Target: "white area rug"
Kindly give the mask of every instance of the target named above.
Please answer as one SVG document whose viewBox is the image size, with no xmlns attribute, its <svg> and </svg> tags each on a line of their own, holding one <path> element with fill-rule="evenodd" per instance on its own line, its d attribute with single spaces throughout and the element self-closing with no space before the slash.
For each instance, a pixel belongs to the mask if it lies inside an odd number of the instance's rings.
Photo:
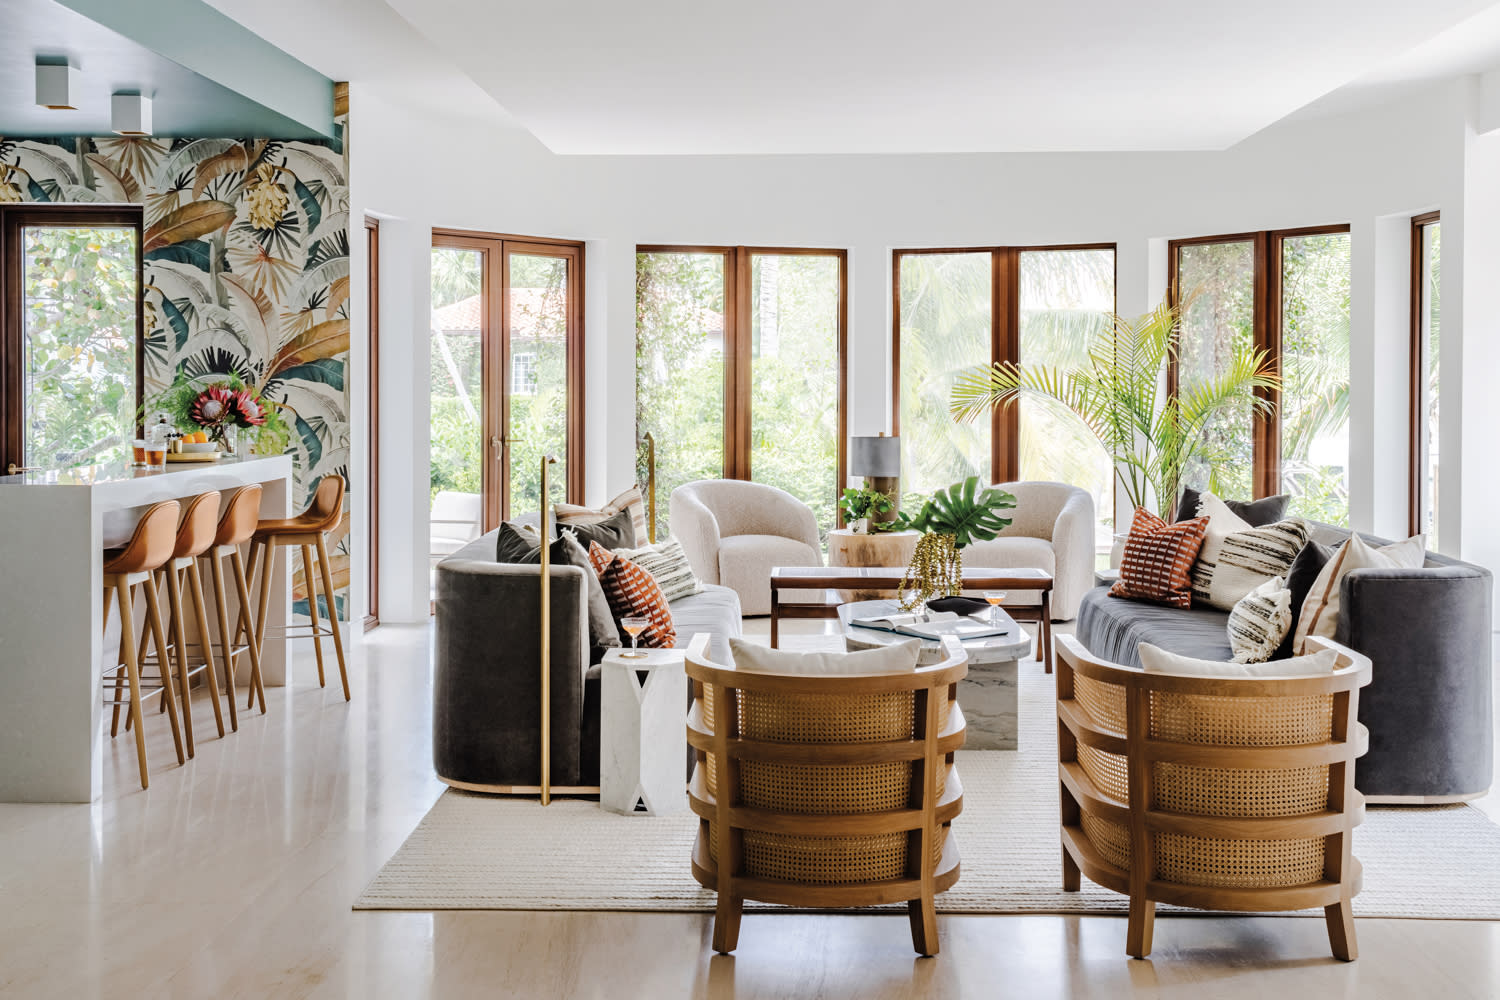
<svg viewBox="0 0 1500 1000">
<path fill-rule="evenodd" d="M 688 863 L 697 822 L 691 813 L 655 818 L 609 814 L 591 800 L 556 799 L 545 809 L 534 800 L 490 797 L 448 790 L 356 901 L 355 909 L 437 910 L 442 909 L 712 911 L 715 895 L 697 886 Z M 1084 880 L 1081 893 L 1061 892 L 1052 678 L 1033 660 L 1021 667 L 1020 751 L 961 751 L 957 763 L 965 787 L 964 812 L 952 824 L 963 862 L 957 886 L 938 897 L 939 912 L 1124 914 L 1125 898 Z M 1424 808 L 1371 808 L 1355 836 L 1354 851 L 1364 864 L 1364 890 L 1354 901 L 1357 916 L 1500 920 L 1500 829 L 1475 807 L 1452 806 Z"/>
</svg>

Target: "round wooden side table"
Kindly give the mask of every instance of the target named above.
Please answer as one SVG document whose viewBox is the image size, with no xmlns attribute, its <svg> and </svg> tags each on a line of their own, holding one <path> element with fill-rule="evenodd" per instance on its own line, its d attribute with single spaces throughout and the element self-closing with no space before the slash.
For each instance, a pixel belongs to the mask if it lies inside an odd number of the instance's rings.
<svg viewBox="0 0 1500 1000">
<path fill-rule="evenodd" d="M 828 558 L 830 566 L 865 567 L 905 567 L 910 564 L 920 533 L 915 531 L 905 531 L 857 534 L 847 528 L 831 530 L 828 536 Z M 891 597 L 891 590 L 845 590 L 840 592 L 843 602 L 873 600 Z"/>
</svg>

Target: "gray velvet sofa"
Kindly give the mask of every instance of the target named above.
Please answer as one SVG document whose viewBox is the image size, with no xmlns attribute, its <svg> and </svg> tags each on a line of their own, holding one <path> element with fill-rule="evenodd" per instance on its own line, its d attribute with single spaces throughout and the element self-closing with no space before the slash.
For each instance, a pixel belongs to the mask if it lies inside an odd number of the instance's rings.
<svg viewBox="0 0 1500 1000">
<path fill-rule="evenodd" d="M 436 568 L 433 751 L 436 774 L 451 785 L 493 790 L 535 786 L 540 782 L 540 566 L 497 563 L 495 532 L 490 532 L 441 561 Z M 599 666 L 590 663 L 584 570 L 576 566 L 550 565 L 551 594 L 550 753 L 553 786 L 597 786 L 599 770 Z M 728 639 L 741 634 L 740 605 L 733 590 L 707 584 L 704 591 L 670 605 L 679 643 L 685 646 L 695 632 L 709 632 L 711 653 L 721 662 L 729 661 Z"/>
<path fill-rule="evenodd" d="M 1372 802 L 1455 801 L 1479 796 L 1490 788 L 1493 767 L 1492 668 L 1491 634 L 1492 576 L 1487 569 L 1430 552 L 1421 569 L 1361 569 L 1350 572 L 1341 584 L 1341 613 L 1336 640 L 1371 657 L 1374 680 L 1360 692 L 1359 719 L 1369 731 L 1370 748 L 1357 764 L 1355 784 Z M 1120 664 L 1139 666 L 1138 645 L 1145 641 L 1183 655 L 1227 661 L 1232 655 L 1227 636 L 1227 613 L 1201 608 L 1182 610 L 1107 596 L 1107 587 L 1096 588 L 1083 597 L 1075 635 L 1093 654 Z M 1313 539 L 1334 546 L 1348 538 L 1348 530 L 1314 523 Z M 1363 535 L 1372 544 L 1388 544 L 1385 540 Z"/>
</svg>

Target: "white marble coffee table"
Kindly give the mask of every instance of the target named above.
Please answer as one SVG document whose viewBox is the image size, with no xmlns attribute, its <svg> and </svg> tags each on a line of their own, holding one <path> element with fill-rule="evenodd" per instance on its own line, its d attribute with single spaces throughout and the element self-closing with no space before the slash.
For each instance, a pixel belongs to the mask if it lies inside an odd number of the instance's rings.
<svg viewBox="0 0 1500 1000">
<path fill-rule="evenodd" d="M 603 808 L 622 814 L 661 815 L 682 811 L 688 806 L 685 783 L 687 682 L 683 650 L 651 649 L 641 658 L 626 658 L 623 650 L 609 650 L 601 665 L 600 803 Z"/>
<path fill-rule="evenodd" d="M 965 749 L 1015 750 L 1018 746 L 1018 660 L 1030 653 L 1031 637 L 1002 610 L 998 616 L 1009 622 L 1011 631 L 1007 635 L 968 640 L 962 643 L 969 656 L 968 674 L 960 683 L 958 696 L 966 721 Z M 847 651 L 870 649 L 908 641 L 910 637 L 887 631 L 856 626 L 850 623 L 853 618 L 873 617 L 898 611 L 895 600 L 875 600 L 841 605 L 838 610 Z M 923 640 L 918 659 L 919 666 L 939 662 L 943 657 L 941 646 L 936 640 Z"/>
</svg>

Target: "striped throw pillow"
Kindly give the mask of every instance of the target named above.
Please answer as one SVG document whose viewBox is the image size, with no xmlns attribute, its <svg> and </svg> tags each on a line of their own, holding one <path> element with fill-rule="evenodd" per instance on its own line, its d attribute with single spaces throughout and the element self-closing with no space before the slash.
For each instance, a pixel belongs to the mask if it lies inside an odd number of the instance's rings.
<svg viewBox="0 0 1500 1000">
<path fill-rule="evenodd" d="M 673 538 L 657 544 L 629 549 L 614 549 L 615 555 L 630 560 L 643 568 L 652 575 L 668 603 L 703 592 L 703 585 L 694 575 L 690 564 L 679 542 Z"/>
<path fill-rule="evenodd" d="M 668 604 L 655 580 L 645 569 L 631 561 L 605 549 L 596 542 L 592 542 L 589 551 L 590 560 L 597 574 L 617 625 L 622 618 L 636 616 L 648 618 L 651 624 L 640 634 L 640 646 L 646 648 L 673 648 L 676 634 Z M 628 634 L 621 630 L 622 642 L 629 643 Z"/>
<path fill-rule="evenodd" d="M 1232 610 L 1243 597 L 1272 577 L 1285 576 L 1309 537 L 1309 526 L 1301 518 L 1291 518 L 1269 525 L 1236 532 L 1227 536 L 1219 546 L 1216 562 L 1205 569 L 1201 559 L 1192 579 L 1194 604 L 1204 604 L 1223 610 Z"/>
<path fill-rule="evenodd" d="M 1167 523 L 1143 507 L 1138 507 L 1135 512 L 1125 547 L 1118 580 L 1109 591 L 1110 596 L 1160 603 L 1185 609 L 1191 606 L 1191 589 L 1190 572 L 1202 544 L 1208 524 L 1208 517 L 1199 517 L 1173 524 Z"/>
<path fill-rule="evenodd" d="M 647 544 L 649 538 L 644 497 L 638 486 L 632 486 L 598 509 L 564 503 L 554 504 L 554 515 L 556 523 L 561 526 L 599 523 L 622 511 L 629 511 L 634 537 L 632 545 L 639 546 Z"/>
<path fill-rule="evenodd" d="M 1268 580 L 1253 589 L 1234 605 L 1228 620 L 1228 634 L 1234 663 L 1260 663 L 1270 660 L 1292 627 L 1291 591 L 1285 586 L 1285 578 L 1278 576 Z"/>
</svg>

